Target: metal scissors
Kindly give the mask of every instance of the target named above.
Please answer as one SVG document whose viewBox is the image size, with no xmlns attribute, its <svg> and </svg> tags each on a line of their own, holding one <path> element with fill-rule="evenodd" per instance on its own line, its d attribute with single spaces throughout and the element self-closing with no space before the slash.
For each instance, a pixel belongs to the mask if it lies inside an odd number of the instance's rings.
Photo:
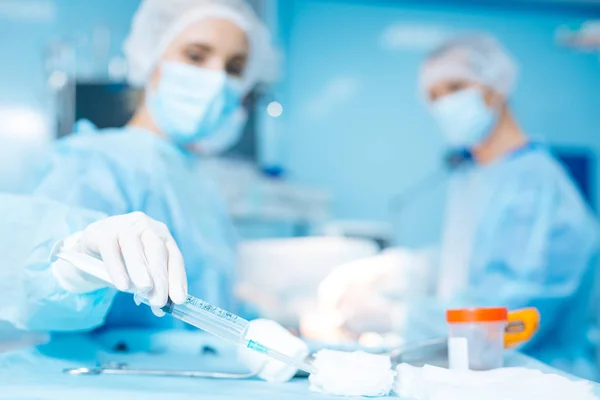
<svg viewBox="0 0 600 400">
<path fill-rule="evenodd" d="M 194 371 L 166 370 L 142 369 L 130 369 L 126 363 L 103 363 L 94 368 L 89 368 L 85 367 L 64 369 L 63 372 L 70 375 L 134 375 L 151 376 L 174 377 L 200 378 L 211 379 L 247 379 L 256 376 L 256 372 L 240 373 L 212 372 Z"/>
</svg>

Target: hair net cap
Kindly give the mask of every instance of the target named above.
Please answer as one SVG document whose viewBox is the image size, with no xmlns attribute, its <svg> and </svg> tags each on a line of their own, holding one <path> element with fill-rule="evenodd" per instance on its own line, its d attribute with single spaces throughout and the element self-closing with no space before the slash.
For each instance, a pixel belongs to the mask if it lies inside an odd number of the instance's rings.
<svg viewBox="0 0 600 400">
<path fill-rule="evenodd" d="M 517 78 L 518 68 L 513 58 L 494 37 L 484 34 L 471 34 L 459 36 L 449 40 L 431 53 L 421 68 L 420 79 L 420 86 L 423 91 L 427 90 L 438 82 L 451 79 L 458 79 L 472 81 L 480 83 L 491 88 L 507 97 L 511 94 Z"/>
<path fill-rule="evenodd" d="M 243 0 L 144 0 L 140 6 L 134 17 L 131 31 L 124 44 L 124 51 L 129 65 L 128 80 L 131 85 L 141 87 L 145 86 L 165 50 L 178 34 L 191 24 L 209 18 L 222 18 L 230 21 L 245 31 L 250 44 L 249 57 L 245 73 L 242 79 L 242 87 L 245 93 L 258 83 L 268 83 L 277 80 L 278 60 L 278 54 L 272 46 L 270 33 L 266 26 L 259 18 L 253 9 Z"/>
</svg>

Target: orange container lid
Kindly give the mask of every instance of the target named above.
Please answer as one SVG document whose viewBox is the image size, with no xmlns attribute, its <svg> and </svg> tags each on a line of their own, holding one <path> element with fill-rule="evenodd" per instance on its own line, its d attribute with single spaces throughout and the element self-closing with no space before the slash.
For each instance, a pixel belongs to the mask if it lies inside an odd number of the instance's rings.
<svg viewBox="0 0 600 400">
<path fill-rule="evenodd" d="M 447 310 L 446 317 L 448 323 L 462 323 L 485 322 L 495 322 L 506 321 L 508 318 L 508 310 L 504 307 L 497 307 L 495 308 L 481 308 L 461 309 Z"/>
</svg>

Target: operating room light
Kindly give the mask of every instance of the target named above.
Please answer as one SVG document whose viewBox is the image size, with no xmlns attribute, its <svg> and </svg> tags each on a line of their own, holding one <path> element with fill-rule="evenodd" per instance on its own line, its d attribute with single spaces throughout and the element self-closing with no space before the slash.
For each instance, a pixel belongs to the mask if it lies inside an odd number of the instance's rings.
<svg viewBox="0 0 600 400">
<path fill-rule="evenodd" d="M 277 118 L 281 116 L 283 112 L 283 106 L 278 102 L 274 101 L 269 103 L 267 107 L 267 111 L 268 115 L 274 118 Z"/>
</svg>

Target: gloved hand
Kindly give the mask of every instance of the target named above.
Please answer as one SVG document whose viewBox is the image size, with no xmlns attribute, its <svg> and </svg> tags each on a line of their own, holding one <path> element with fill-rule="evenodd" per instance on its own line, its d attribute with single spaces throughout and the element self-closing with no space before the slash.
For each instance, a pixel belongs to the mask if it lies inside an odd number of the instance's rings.
<svg viewBox="0 0 600 400">
<path fill-rule="evenodd" d="M 402 331 L 406 323 L 407 306 L 412 298 L 429 294 L 429 269 L 427 257 L 418 253 L 398 248 L 373 256 L 342 265 L 333 270 L 319 285 L 317 304 L 318 311 L 330 315 L 338 315 L 343 321 L 343 329 L 347 334 L 356 335 L 367 332 L 387 333 Z"/>
<path fill-rule="evenodd" d="M 134 212 L 129 214 L 110 217 L 91 224 L 85 230 L 65 239 L 64 250 L 85 253 L 101 259 L 113 285 L 120 291 L 131 291 L 142 294 L 147 298 L 152 306 L 159 308 L 164 306 L 169 298 L 176 304 L 185 303 L 187 296 L 187 280 L 183 257 L 176 243 L 165 225 L 140 212 Z M 69 292 L 86 293 L 108 286 L 108 284 L 84 272 L 67 262 L 60 260 L 53 264 L 53 273 L 61 285 Z"/>
</svg>

